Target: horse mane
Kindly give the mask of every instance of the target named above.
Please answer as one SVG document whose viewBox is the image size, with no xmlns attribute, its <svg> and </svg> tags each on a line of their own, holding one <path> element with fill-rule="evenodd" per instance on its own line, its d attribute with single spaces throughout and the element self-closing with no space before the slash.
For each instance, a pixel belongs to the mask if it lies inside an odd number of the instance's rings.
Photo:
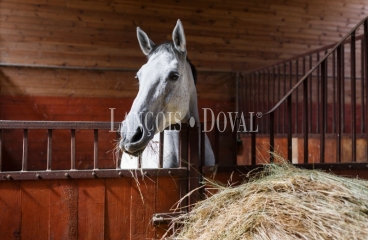
<svg viewBox="0 0 368 240">
<path fill-rule="evenodd" d="M 175 48 L 173 43 L 171 42 L 167 42 L 157 45 L 155 45 L 151 51 L 148 56 L 148 58 L 155 54 L 159 52 L 164 52 L 162 51 L 170 52 L 175 54 L 179 54 L 179 53 Z M 197 71 L 195 67 L 191 62 L 187 56 L 186 60 L 189 64 L 192 72 L 193 78 L 195 85 L 197 82 Z"/>
</svg>

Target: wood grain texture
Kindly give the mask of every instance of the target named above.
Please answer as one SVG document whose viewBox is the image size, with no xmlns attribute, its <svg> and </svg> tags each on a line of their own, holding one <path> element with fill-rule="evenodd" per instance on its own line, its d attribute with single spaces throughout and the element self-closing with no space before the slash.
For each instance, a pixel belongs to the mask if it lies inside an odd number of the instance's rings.
<svg viewBox="0 0 368 240">
<path fill-rule="evenodd" d="M 21 209 L 21 199 L 20 182 L 6 182 L 2 181 L 0 184 L 0 192 L 1 190 L 0 199 L 0 211 L 1 215 L 0 220 L 0 227 L 1 237 L 5 239 L 10 239 L 19 240 L 21 235 L 22 214 Z"/>
<path fill-rule="evenodd" d="M 184 25 L 190 57 L 200 70 L 225 71 L 247 71 L 273 63 L 337 41 L 368 13 L 365 3 L 359 0 L 350 1 L 342 0 L 311 1 L 303 0 L 293 1 L 281 0 L 251 1 L 233 1 L 229 4 L 220 0 L 212 1 L 197 1 L 191 4 L 184 2 L 173 2 L 164 0 L 152 2 L 139 2 L 131 0 L 118 0 L 113 2 L 96 0 L 92 1 L 67 1 L 55 0 L 46 2 L 37 0 L 27 1 L 20 0 L 14 1 L 6 0 L 1 2 L 0 17 L 2 37 L 0 47 L 0 56 L 1 62 L 11 63 L 100 67 L 116 67 L 130 69 L 138 69 L 144 59 L 136 39 L 136 27 L 140 26 L 157 43 L 171 40 L 171 34 L 177 19 L 181 19 Z"/>
<path fill-rule="evenodd" d="M 86 180 L 81 178 L 78 182 L 78 239 L 104 239 L 104 226 L 105 204 L 105 184 L 104 179 L 97 179 L 93 181 Z"/>
<path fill-rule="evenodd" d="M 156 189 L 156 178 L 149 179 L 149 177 L 145 177 L 144 179 L 137 179 L 137 181 L 132 181 L 130 194 L 131 198 L 130 205 L 130 239 L 134 240 L 145 239 L 150 239 L 154 238 L 155 234 L 155 229 L 150 222 L 152 217 L 155 212 L 155 207 L 157 194 Z"/>
<path fill-rule="evenodd" d="M 48 239 L 49 229 L 50 214 L 49 210 L 50 208 L 49 182 L 47 181 L 25 181 L 21 183 L 21 211 L 22 215 L 21 226 L 21 239 Z"/>
<path fill-rule="evenodd" d="M 0 227 L 2 239 L 137 239 L 158 239 L 166 229 L 166 225 L 152 227 L 151 219 L 153 214 L 169 212 L 173 204 L 179 200 L 178 188 L 174 179 L 168 176 L 166 177 L 152 177 L 153 182 L 147 178 L 138 180 L 140 185 L 130 178 L 55 180 L 22 181 L 16 182 L 0 181 Z M 143 197 L 142 202 L 141 193 Z"/>
<path fill-rule="evenodd" d="M 105 239 L 129 239 L 130 233 L 130 213 L 131 211 L 130 206 L 131 196 L 130 196 L 132 180 L 130 179 L 106 179 L 106 189 L 105 220 Z"/>
<path fill-rule="evenodd" d="M 41 69 L 35 68 L 0 67 L 0 84 L 1 88 L 0 95 L 21 97 L 31 96 L 69 97 L 83 97 L 106 98 L 135 98 L 139 90 L 138 82 L 135 78 L 136 71 L 104 71 L 82 70 Z M 199 72 L 197 79 L 197 94 L 199 100 L 219 100 L 234 101 L 235 83 L 235 74 L 231 73 L 203 73 Z M 146 62 L 142 61 L 141 66 Z M 84 111 L 88 111 L 87 107 Z"/>
<path fill-rule="evenodd" d="M 78 184 L 77 180 L 55 180 L 50 182 L 50 206 L 49 239 L 68 239 L 72 240 L 77 239 L 78 235 Z"/>
<path fill-rule="evenodd" d="M 170 176 L 166 177 L 157 178 L 156 187 L 157 191 L 156 202 L 156 208 L 155 206 L 156 213 L 168 213 L 173 211 L 176 204 L 180 198 L 180 190 L 179 188 L 180 180 L 173 177 Z M 155 238 L 160 239 L 166 232 L 167 228 L 167 224 L 162 224 L 164 225 L 159 225 L 155 227 Z"/>
</svg>

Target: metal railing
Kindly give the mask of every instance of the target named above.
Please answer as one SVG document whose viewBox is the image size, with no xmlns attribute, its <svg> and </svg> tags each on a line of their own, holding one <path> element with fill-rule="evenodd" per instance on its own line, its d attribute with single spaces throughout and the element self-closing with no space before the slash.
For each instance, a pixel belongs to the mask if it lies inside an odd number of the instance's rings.
<svg viewBox="0 0 368 240">
<path fill-rule="evenodd" d="M 0 181 L 63 179 L 100 178 L 142 177 L 143 176 L 153 177 L 164 176 L 172 176 L 180 179 L 180 196 L 183 197 L 188 193 L 198 188 L 202 183 L 202 168 L 205 162 L 205 133 L 201 124 L 192 127 L 187 124 L 173 125 L 168 128 L 179 131 L 179 137 L 178 141 L 180 159 L 178 168 L 163 168 L 164 131 L 160 133 L 160 137 L 161 141 L 159 149 L 159 168 L 153 169 L 138 168 L 136 169 L 120 169 L 118 158 L 114 169 L 99 169 L 99 160 L 98 156 L 99 144 L 99 131 L 104 130 L 119 129 L 119 123 L 99 122 L 75 122 L 41 121 L 20 121 L 0 120 Z M 28 132 L 35 129 L 47 130 L 47 166 L 45 170 L 29 171 L 27 166 L 28 160 Z M 2 163 L 12 159 L 3 159 L 2 153 L 4 144 L 7 140 L 3 138 L 3 131 L 8 130 L 18 130 L 23 130 L 22 145 L 22 169 L 18 171 L 2 171 Z M 54 130 L 65 130 L 70 131 L 70 169 L 66 170 L 52 170 L 53 150 L 53 134 Z M 76 140 L 78 130 L 88 130 L 93 131 L 93 169 L 82 170 L 76 168 Z M 180 202 L 183 209 L 191 205 L 203 197 L 202 190 L 194 192 Z M 116 140 L 120 137 L 116 132 Z M 131 174 L 134 170 L 134 175 Z"/>
<path fill-rule="evenodd" d="M 131 177 L 129 170 L 122 170 L 119 166 L 119 154 L 116 154 L 115 165 L 115 169 L 99 169 L 99 160 L 98 155 L 99 147 L 99 130 L 119 129 L 119 123 L 99 122 L 72 122 L 50 121 L 22 121 L 0 120 L 0 180 L 18 180 L 41 179 L 61 179 L 70 178 L 125 177 Z M 47 151 L 46 169 L 38 171 L 29 171 L 28 166 L 28 132 L 35 129 L 39 129 L 47 131 Z M 3 131 L 8 130 L 16 130 L 14 129 L 23 130 L 22 145 L 22 162 L 20 171 L 2 171 L 3 162 L 12 159 L 3 159 L 3 147 L 6 140 L 3 137 Z M 65 130 L 70 131 L 70 168 L 67 170 L 52 170 L 53 148 L 53 134 L 54 130 Z M 88 130 L 93 131 L 93 169 L 81 170 L 76 168 L 76 130 Z M 171 175 L 186 176 L 186 167 L 183 161 L 178 169 L 144 169 L 141 171 L 137 171 L 137 176 L 148 174 L 152 176 Z M 184 125 L 181 132 L 182 137 L 179 140 L 179 145 L 181 148 L 182 159 L 187 159 L 189 148 L 193 153 L 195 146 L 192 144 L 188 145 L 181 140 L 198 127 L 188 128 Z M 163 142 L 160 146 L 160 165 L 162 168 L 163 148 Z M 116 131 L 116 139 L 111 140 L 119 139 L 119 135 Z M 199 153 L 199 145 L 196 149 Z M 163 138 L 163 132 L 160 137 Z M 37 149 L 41 151 L 43 149 Z"/>
<path fill-rule="evenodd" d="M 238 80 L 238 106 L 240 111 L 247 112 L 262 112 L 262 119 L 257 119 L 260 132 L 251 134 L 251 162 L 253 166 L 256 162 L 256 135 L 269 135 L 270 162 L 274 162 L 275 135 L 287 137 L 287 159 L 292 160 L 292 137 L 297 136 L 303 138 L 303 163 L 308 164 L 308 140 L 310 136 L 319 137 L 320 145 L 319 162 L 324 164 L 326 149 L 325 139 L 327 135 L 336 139 L 336 162 L 341 163 L 342 137 L 351 137 L 351 162 L 357 162 L 357 152 L 356 148 L 357 136 L 367 140 L 368 112 L 367 108 L 368 86 L 367 80 L 368 76 L 368 18 L 365 18 L 355 27 L 338 43 L 296 57 L 287 61 L 242 75 L 242 79 Z"/>
</svg>

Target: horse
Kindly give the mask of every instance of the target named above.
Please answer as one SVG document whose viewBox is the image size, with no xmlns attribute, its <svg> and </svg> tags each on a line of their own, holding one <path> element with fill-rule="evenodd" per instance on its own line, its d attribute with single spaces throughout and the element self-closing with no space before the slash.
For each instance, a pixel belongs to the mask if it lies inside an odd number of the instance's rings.
<svg viewBox="0 0 368 240">
<path fill-rule="evenodd" d="M 179 166 L 179 160 L 178 143 L 179 133 L 175 130 L 165 130 L 168 126 L 178 123 L 200 123 L 197 103 L 196 80 L 196 69 L 187 57 L 186 40 L 182 23 L 178 20 L 172 34 L 172 42 L 167 42 L 157 45 L 152 41 L 144 31 L 137 27 L 137 36 L 140 47 L 142 51 L 147 57 L 147 61 L 139 70 L 136 74 L 139 86 L 138 94 L 134 100 L 130 111 L 121 125 L 119 147 L 123 154 L 120 167 L 124 169 L 138 168 L 138 157 L 141 157 L 141 168 L 159 168 L 159 162 L 158 151 L 160 142 L 158 133 L 164 131 L 164 139 L 163 168 L 175 168 Z M 211 145 L 207 135 L 205 135 L 205 165 L 212 166 L 215 164 L 215 159 Z"/>
</svg>

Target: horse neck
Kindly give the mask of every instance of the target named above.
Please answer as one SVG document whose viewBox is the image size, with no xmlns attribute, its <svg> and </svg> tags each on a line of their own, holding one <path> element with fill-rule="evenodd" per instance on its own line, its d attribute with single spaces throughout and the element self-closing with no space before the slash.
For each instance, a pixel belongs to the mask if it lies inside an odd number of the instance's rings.
<svg viewBox="0 0 368 240">
<path fill-rule="evenodd" d="M 198 123 L 200 122 L 198 110 L 198 104 L 196 88 L 193 77 L 192 71 L 190 67 L 189 63 L 187 63 L 187 70 L 188 82 L 189 86 L 190 94 L 189 108 L 187 113 L 185 117 L 182 122 L 183 122 L 187 123 L 192 116 L 197 124 Z"/>
</svg>

